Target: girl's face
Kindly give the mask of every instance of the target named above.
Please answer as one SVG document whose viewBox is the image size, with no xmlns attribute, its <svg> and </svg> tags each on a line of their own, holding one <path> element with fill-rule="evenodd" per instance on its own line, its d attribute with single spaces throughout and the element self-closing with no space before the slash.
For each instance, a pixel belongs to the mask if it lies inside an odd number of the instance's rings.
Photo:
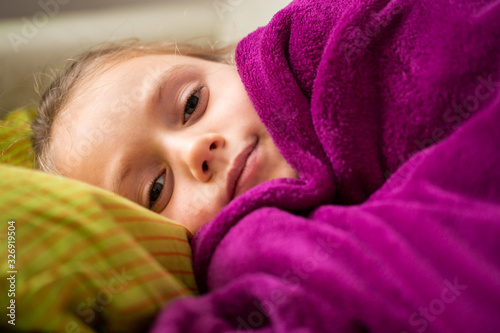
<svg viewBox="0 0 500 333">
<path fill-rule="evenodd" d="M 170 55 L 147 55 L 121 62 L 83 85 L 57 119 L 52 132 L 52 153 L 56 167 L 63 174 L 114 192 L 184 225 L 193 233 L 210 220 L 235 197 L 256 185 L 275 178 L 297 178 L 297 174 L 280 154 L 249 100 L 235 67 L 190 57 Z"/>
</svg>

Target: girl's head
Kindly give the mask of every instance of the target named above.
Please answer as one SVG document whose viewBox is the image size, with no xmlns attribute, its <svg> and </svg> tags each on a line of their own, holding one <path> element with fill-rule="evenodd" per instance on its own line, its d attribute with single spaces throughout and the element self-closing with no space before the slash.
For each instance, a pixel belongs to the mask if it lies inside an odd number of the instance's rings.
<svg viewBox="0 0 500 333">
<path fill-rule="evenodd" d="M 250 101 L 234 65 L 228 63 L 227 50 L 204 52 L 191 46 L 182 48 L 178 45 L 148 44 L 131 43 L 90 52 L 73 61 L 70 67 L 53 83 L 42 97 L 38 117 L 32 125 L 36 164 L 39 169 L 84 181 L 114 192 L 184 225 L 193 233 L 210 220 L 237 195 L 266 180 L 285 177 L 297 177 L 296 173 L 281 156 Z"/>
</svg>

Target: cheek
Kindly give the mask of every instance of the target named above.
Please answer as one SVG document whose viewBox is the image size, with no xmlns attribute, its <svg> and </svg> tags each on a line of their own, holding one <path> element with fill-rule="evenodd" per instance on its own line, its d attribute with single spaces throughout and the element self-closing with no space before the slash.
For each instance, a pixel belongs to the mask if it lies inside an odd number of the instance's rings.
<svg viewBox="0 0 500 333">
<path fill-rule="evenodd" d="M 232 112 L 233 117 L 230 118 L 232 122 L 232 126 L 236 126 L 241 127 L 247 129 L 251 133 L 261 133 L 267 131 L 252 103 L 247 96 L 245 91 L 245 95 L 240 98 L 234 100 L 234 104 L 235 106 L 231 112 Z"/>
<path fill-rule="evenodd" d="M 249 97 L 239 76 L 236 71 L 231 70 L 230 73 L 226 73 L 217 78 L 217 83 L 214 83 L 214 96 L 217 100 L 217 104 L 224 105 L 224 109 L 228 110 L 234 115 L 247 118 L 256 116 L 257 115 L 253 105 L 249 98 Z"/>
<path fill-rule="evenodd" d="M 217 203 L 217 199 L 214 194 L 215 192 L 210 190 L 209 186 L 201 186 L 196 189 L 186 187 L 176 192 L 174 191 L 174 195 L 171 199 L 168 206 L 162 213 L 162 215 L 184 226 L 193 233 L 197 232 L 203 225 L 211 221 L 222 208 Z"/>
</svg>

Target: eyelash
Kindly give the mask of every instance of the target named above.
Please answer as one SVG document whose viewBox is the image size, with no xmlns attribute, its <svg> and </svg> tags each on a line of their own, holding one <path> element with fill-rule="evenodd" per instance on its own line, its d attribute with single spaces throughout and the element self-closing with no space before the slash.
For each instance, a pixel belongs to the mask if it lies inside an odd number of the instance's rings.
<svg viewBox="0 0 500 333">
<path fill-rule="evenodd" d="M 155 203 L 156 203 L 161 196 L 163 192 L 165 186 L 166 176 L 166 171 L 164 170 L 163 169 L 159 176 L 155 177 L 150 183 L 147 188 L 148 188 L 148 194 L 147 198 L 148 208 L 149 209 L 151 210 L 154 204 Z M 154 186 L 157 182 L 162 176 L 164 177 L 163 184 L 160 194 L 156 200 L 152 203 L 151 200 L 151 194 L 154 187 Z"/>
<path fill-rule="evenodd" d="M 200 102 L 200 98 L 198 95 L 196 105 L 192 113 L 190 113 L 188 119 L 186 119 L 187 109 L 188 109 L 188 105 L 193 97 L 197 97 L 194 95 L 199 94 L 199 92 L 206 86 L 203 84 L 195 89 L 188 97 L 185 103 L 183 114 L 184 119 L 183 120 L 183 124 L 187 123 L 191 117 L 197 113 L 199 104 Z"/>
</svg>

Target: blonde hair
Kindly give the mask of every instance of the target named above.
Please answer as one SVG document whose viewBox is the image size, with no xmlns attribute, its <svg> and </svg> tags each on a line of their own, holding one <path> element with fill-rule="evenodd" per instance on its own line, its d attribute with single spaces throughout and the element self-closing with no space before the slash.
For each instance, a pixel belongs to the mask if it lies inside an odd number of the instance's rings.
<svg viewBox="0 0 500 333">
<path fill-rule="evenodd" d="M 206 42 L 202 45 L 194 43 L 159 42 L 147 43 L 141 42 L 135 38 L 125 41 L 103 45 L 82 54 L 71 60 L 69 64 L 51 84 L 41 97 L 38 109 L 38 113 L 31 125 L 32 131 L 32 144 L 35 157 L 35 168 L 46 172 L 55 174 L 59 173 L 52 160 L 50 152 L 51 136 L 53 125 L 58 116 L 71 100 L 77 90 L 87 80 L 97 73 L 101 73 L 120 61 L 127 60 L 137 57 L 147 55 L 174 54 L 195 57 L 211 61 L 234 64 L 234 53 L 235 45 L 231 45 L 217 48 L 213 45 Z"/>
</svg>

